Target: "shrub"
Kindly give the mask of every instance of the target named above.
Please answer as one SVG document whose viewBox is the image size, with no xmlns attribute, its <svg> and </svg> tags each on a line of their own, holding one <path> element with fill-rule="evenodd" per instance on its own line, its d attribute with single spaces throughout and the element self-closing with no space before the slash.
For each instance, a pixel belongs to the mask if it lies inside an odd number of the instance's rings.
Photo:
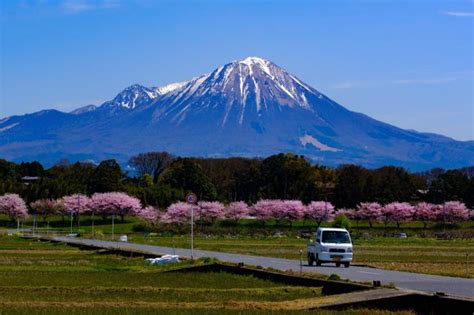
<svg viewBox="0 0 474 315">
<path fill-rule="evenodd" d="M 332 225 L 334 227 L 341 228 L 350 229 L 351 225 L 351 222 L 347 216 L 343 214 L 340 214 L 336 216 Z"/>
</svg>

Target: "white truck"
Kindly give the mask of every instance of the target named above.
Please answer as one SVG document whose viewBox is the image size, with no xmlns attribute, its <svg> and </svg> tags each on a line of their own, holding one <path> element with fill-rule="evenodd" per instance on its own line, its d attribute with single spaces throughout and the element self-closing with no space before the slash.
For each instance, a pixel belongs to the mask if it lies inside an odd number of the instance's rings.
<svg viewBox="0 0 474 315">
<path fill-rule="evenodd" d="M 336 228 L 318 228 L 315 234 L 315 242 L 311 240 L 307 247 L 307 253 L 308 265 L 312 266 L 315 262 L 318 267 L 323 263 L 335 263 L 338 268 L 342 264 L 347 268 L 349 267 L 353 256 L 353 248 L 351 238 L 349 233 L 346 229 Z"/>
</svg>

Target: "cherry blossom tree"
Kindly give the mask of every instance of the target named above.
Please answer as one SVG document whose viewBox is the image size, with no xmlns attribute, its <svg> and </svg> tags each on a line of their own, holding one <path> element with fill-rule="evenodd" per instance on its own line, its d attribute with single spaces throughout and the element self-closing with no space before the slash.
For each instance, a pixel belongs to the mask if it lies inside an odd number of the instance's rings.
<svg viewBox="0 0 474 315">
<path fill-rule="evenodd" d="M 49 199 L 40 199 L 33 202 L 30 205 L 31 209 L 34 211 L 43 218 L 43 221 L 46 221 L 49 217 L 59 213 L 62 209 L 62 204 L 60 201 Z"/>
<path fill-rule="evenodd" d="M 236 201 L 238 202 L 233 202 L 228 205 L 225 209 L 225 217 L 228 219 L 237 221 L 249 215 L 249 208 L 247 204 L 245 202 L 241 201 Z"/>
<path fill-rule="evenodd" d="M 334 218 L 335 214 L 335 209 L 333 205 L 329 202 L 323 201 L 312 201 L 306 208 L 306 213 L 305 217 L 310 218 L 308 219 L 316 220 L 318 224 L 318 227 L 324 221 L 330 221 Z"/>
<path fill-rule="evenodd" d="M 74 195 L 64 196 L 62 199 L 62 203 L 67 214 L 86 214 L 86 213 L 91 211 L 89 205 L 91 201 L 89 197 L 85 195 L 81 194 L 72 194 Z"/>
<path fill-rule="evenodd" d="M 425 230 L 429 222 L 431 222 L 436 221 L 436 220 L 438 216 L 438 209 L 439 207 L 433 204 L 425 202 L 419 202 L 415 207 L 415 209 L 413 217 L 414 219 L 422 222 L 424 226 Z"/>
<path fill-rule="evenodd" d="M 372 229 L 373 222 L 375 221 L 379 221 L 382 215 L 382 207 L 379 203 L 375 202 L 363 202 L 365 203 L 360 203 L 357 207 L 357 216 L 362 220 L 367 220 L 369 224 L 369 225 Z"/>
<path fill-rule="evenodd" d="M 114 239 L 115 223 L 115 216 L 118 215 L 121 217 L 121 221 L 123 222 L 126 215 L 137 215 L 142 208 L 141 203 L 138 199 L 130 196 L 125 193 L 121 192 L 107 192 L 105 193 L 96 193 L 92 196 L 88 205 L 88 212 L 93 214 L 97 213 L 103 216 L 112 215 L 112 239 Z"/>
<path fill-rule="evenodd" d="M 262 220 L 266 220 L 273 219 L 275 209 L 279 207 L 281 202 L 281 200 L 267 200 L 263 199 L 265 200 L 260 200 L 253 205 L 251 209 L 251 213 L 257 217 L 257 219 Z"/>
<path fill-rule="evenodd" d="M 80 226 L 80 216 L 86 214 L 91 211 L 89 205 L 91 200 L 88 196 L 81 194 L 75 194 L 71 195 L 62 197 L 62 203 L 64 211 L 71 216 L 71 222 L 74 216 L 76 217 L 78 226 Z"/>
<path fill-rule="evenodd" d="M 382 208 L 382 217 L 385 223 L 391 222 L 395 222 L 399 229 L 401 222 L 406 222 L 412 220 L 414 212 L 414 207 L 408 203 L 404 202 L 393 202 L 386 205 Z"/>
<path fill-rule="evenodd" d="M 0 213 L 6 214 L 8 216 L 13 220 L 25 219 L 28 215 L 28 210 L 26 205 L 23 199 L 19 195 L 15 194 L 6 194 L 0 197 Z"/>
<path fill-rule="evenodd" d="M 205 222 L 213 222 L 217 220 L 225 218 L 224 217 L 224 208 L 225 208 L 223 204 L 217 201 L 207 202 L 209 201 L 200 201 L 197 208 L 199 219 Z"/>
<path fill-rule="evenodd" d="M 197 211 L 197 206 L 193 205 L 183 202 L 178 202 L 173 204 L 172 204 L 167 208 L 166 212 L 162 215 L 161 220 L 163 223 L 167 223 L 169 224 L 174 223 L 181 224 L 190 222 L 191 214 L 191 210 L 193 206 L 195 210 L 194 215 L 194 220 L 199 220 L 199 212 Z"/>
<path fill-rule="evenodd" d="M 129 196 L 125 193 L 121 192 L 109 192 L 105 193 L 95 193 L 91 198 L 87 211 L 104 215 L 119 215 L 123 223 L 125 215 L 137 215 L 142 208 L 141 203 L 137 198 Z"/>
<path fill-rule="evenodd" d="M 273 211 L 273 217 L 278 220 L 287 220 L 291 223 L 295 220 L 301 219 L 305 216 L 306 212 L 306 208 L 301 201 L 297 200 L 283 200 L 277 203 Z"/>
<path fill-rule="evenodd" d="M 463 202 L 455 201 L 448 201 L 443 204 L 439 209 L 438 215 L 438 219 L 446 223 L 454 223 L 470 219 L 469 218 L 469 211 Z"/>
<path fill-rule="evenodd" d="M 151 206 L 150 206 L 143 208 L 138 211 L 137 216 L 152 226 L 156 226 L 161 216 L 161 213 L 159 209 Z"/>
</svg>

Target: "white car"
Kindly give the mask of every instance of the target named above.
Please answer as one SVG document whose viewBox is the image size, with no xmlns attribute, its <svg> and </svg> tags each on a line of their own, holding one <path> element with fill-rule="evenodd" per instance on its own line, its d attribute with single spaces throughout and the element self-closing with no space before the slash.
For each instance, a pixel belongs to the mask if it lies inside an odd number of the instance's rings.
<svg viewBox="0 0 474 315">
<path fill-rule="evenodd" d="M 323 263 L 335 263 L 338 268 L 342 263 L 346 268 L 349 267 L 353 256 L 353 248 L 351 238 L 349 233 L 346 229 L 336 228 L 318 228 L 315 234 L 315 242 L 311 241 L 307 246 L 307 251 L 308 265 L 312 266 L 315 262 L 318 267 Z"/>
</svg>

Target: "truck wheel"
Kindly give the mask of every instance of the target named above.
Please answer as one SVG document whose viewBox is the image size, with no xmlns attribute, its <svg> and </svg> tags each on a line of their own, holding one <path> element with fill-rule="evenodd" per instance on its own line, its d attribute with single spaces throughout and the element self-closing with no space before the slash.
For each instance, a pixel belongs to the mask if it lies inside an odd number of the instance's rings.
<svg viewBox="0 0 474 315">
<path fill-rule="evenodd" d="M 351 263 L 347 262 L 343 264 L 345 265 L 344 266 L 345 268 L 349 268 L 350 264 Z"/>
<path fill-rule="evenodd" d="M 321 266 L 321 262 L 318 257 L 318 255 L 316 255 L 316 266 Z"/>
<path fill-rule="evenodd" d="M 336 267 L 340 267 L 341 264 L 340 263 L 336 263 Z"/>
<path fill-rule="evenodd" d="M 309 266 L 313 266 L 314 259 L 312 254 L 308 254 L 308 264 Z"/>
</svg>

